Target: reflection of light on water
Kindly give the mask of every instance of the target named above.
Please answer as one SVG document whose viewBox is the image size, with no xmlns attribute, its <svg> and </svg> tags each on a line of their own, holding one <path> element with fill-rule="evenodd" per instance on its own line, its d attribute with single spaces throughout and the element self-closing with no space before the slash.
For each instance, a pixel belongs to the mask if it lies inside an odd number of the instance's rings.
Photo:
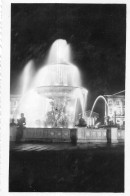
<svg viewBox="0 0 130 196">
<path fill-rule="evenodd" d="M 67 127 L 71 128 L 75 126 L 75 121 L 79 113 L 79 109 L 84 115 L 85 105 L 86 107 L 87 90 L 80 87 L 81 83 L 80 74 L 78 68 L 74 65 L 70 63 L 70 47 L 64 39 L 55 41 L 50 50 L 46 63 L 44 67 L 40 68 L 38 72 L 33 79 L 31 87 L 36 90 L 31 90 L 25 95 L 24 95 L 18 108 L 16 114 L 24 113 L 26 118 L 27 123 L 27 127 L 45 127 L 49 128 L 56 127 Z M 23 76 L 23 92 L 25 92 L 31 79 L 29 76 L 32 70 L 34 70 L 32 63 L 30 61 L 25 68 Z"/>
</svg>

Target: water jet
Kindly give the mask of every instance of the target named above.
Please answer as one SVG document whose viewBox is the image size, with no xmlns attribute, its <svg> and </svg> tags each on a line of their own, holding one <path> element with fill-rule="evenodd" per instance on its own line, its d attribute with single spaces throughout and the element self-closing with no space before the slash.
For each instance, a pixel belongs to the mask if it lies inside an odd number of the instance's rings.
<svg viewBox="0 0 130 196">
<path fill-rule="evenodd" d="M 104 101 L 108 108 L 108 104 L 104 96 L 100 95 L 95 99 L 95 100 L 92 107 L 90 114 L 90 118 L 91 118 L 94 108 L 98 100 L 100 99 L 104 100 Z"/>
<path fill-rule="evenodd" d="M 81 79 L 79 71 L 76 65 L 72 64 L 70 55 L 71 57 L 70 47 L 65 40 L 58 39 L 54 42 L 51 47 L 46 61 L 46 64 L 41 67 L 35 75 L 32 81 L 31 89 L 23 96 L 21 101 L 17 109 L 14 114 L 15 120 L 21 112 L 25 114 L 26 119 L 27 123 L 26 127 L 59 128 L 70 128 L 68 127 L 74 128 L 80 112 L 81 113 L 84 114 L 85 109 L 86 105 L 87 95 L 88 91 L 81 86 Z"/>
</svg>

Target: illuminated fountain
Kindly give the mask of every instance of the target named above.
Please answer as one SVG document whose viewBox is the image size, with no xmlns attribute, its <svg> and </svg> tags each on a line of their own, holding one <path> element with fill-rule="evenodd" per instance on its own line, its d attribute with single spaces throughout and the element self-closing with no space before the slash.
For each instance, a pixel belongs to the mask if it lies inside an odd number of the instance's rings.
<svg viewBox="0 0 130 196">
<path fill-rule="evenodd" d="M 104 101 L 108 108 L 108 104 L 104 96 L 100 95 L 99 95 L 94 102 L 94 103 L 91 110 L 90 114 L 90 118 L 91 118 L 93 111 L 98 100 L 100 99 L 104 100 Z"/>
<path fill-rule="evenodd" d="M 56 40 L 53 44 L 51 48 L 47 59 L 45 64 L 36 74 L 32 82 L 31 88 L 28 92 L 24 93 L 24 94 L 17 109 L 14 114 L 15 118 L 17 118 L 21 112 L 25 114 L 26 119 L 27 123 L 27 127 L 41 127 L 62 128 L 75 127 L 76 122 L 80 113 L 84 114 L 84 112 L 86 105 L 87 94 L 87 90 L 81 87 L 81 83 L 79 71 L 77 67 L 71 63 L 70 55 L 71 57 L 70 47 L 65 40 Z M 27 74 L 26 77 L 27 79 Z"/>
</svg>

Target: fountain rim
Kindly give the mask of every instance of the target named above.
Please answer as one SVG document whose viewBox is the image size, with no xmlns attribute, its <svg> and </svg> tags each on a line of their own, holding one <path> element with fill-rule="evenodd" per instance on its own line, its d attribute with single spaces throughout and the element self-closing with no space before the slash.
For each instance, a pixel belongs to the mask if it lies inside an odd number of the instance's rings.
<svg viewBox="0 0 130 196">
<path fill-rule="evenodd" d="M 46 63 L 45 66 L 49 66 L 58 65 L 75 65 L 76 67 L 76 65 L 69 62 L 58 62 L 56 63 Z"/>
<path fill-rule="evenodd" d="M 78 86 L 69 86 L 65 85 L 67 86 L 61 85 L 44 85 L 46 86 L 41 86 L 35 87 L 35 91 L 36 89 L 45 88 L 52 87 L 52 88 L 56 87 L 54 88 L 61 88 L 59 87 L 64 88 L 69 88 L 67 87 L 77 89 L 79 88 L 87 91 L 88 93 L 88 90 L 86 88 Z"/>
<path fill-rule="evenodd" d="M 75 64 L 71 62 L 68 62 L 64 61 L 66 62 L 61 62 L 49 63 L 45 63 L 43 67 L 43 68 L 51 66 L 49 67 L 53 66 L 52 67 L 57 65 L 64 66 L 72 66 L 78 69 L 80 68 Z"/>
</svg>

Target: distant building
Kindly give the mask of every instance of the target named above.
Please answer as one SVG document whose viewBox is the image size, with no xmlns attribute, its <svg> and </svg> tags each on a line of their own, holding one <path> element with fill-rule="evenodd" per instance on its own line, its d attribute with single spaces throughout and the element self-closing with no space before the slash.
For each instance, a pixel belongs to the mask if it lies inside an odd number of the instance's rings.
<svg viewBox="0 0 130 196">
<path fill-rule="evenodd" d="M 119 125 L 120 126 L 124 126 L 125 124 L 125 94 L 123 93 L 119 93 L 121 94 L 110 95 L 106 95 L 103 97 L 105 97 L 108 104 L 108 107 L 105 103 L 105 114 L 104 121 L 105 119 L 105 124 L 108 124 L 108 121 L 112 123 L 113 124 Z"/>
<path fill-rule="evenodd" d="M 13 119 L 18 106 L 20 102 L 21 96 L 19 95 L 11 95 L 10 98 L 10 119 Z"/>
</svg>

